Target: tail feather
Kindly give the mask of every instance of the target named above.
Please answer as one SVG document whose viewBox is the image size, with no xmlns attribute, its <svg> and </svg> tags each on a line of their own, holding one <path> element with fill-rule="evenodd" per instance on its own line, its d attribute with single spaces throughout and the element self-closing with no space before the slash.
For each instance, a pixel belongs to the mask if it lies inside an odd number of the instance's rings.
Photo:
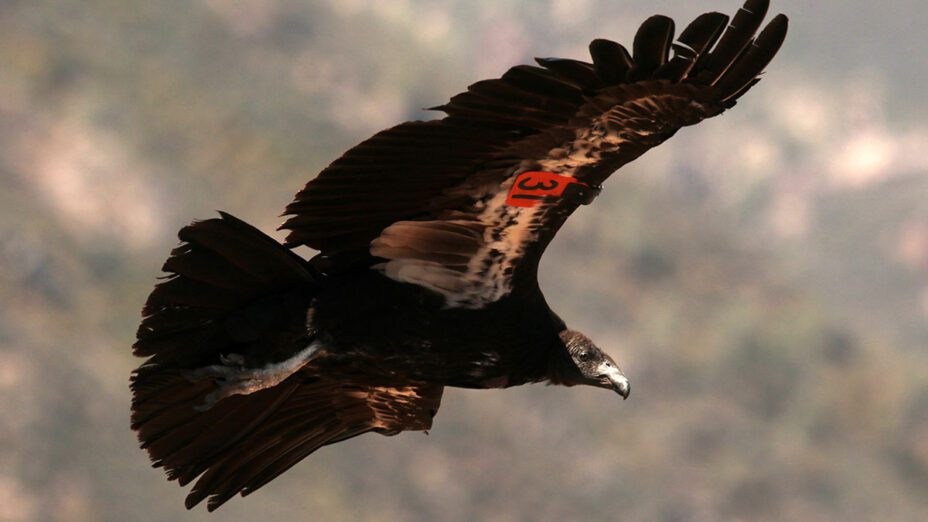
<svg viewBox="0 0 928 522">
<path fill-rule="evenodd" d="M 146 302 L 134 349 L 135 356 L 154 357 L 147 362 L 162 366 L 193 367 L 218 362 L 218 357 L 225 353 L 239 353 L 247 347 L 237 346 L 250 339 L 235 338 L 246 326 L 256 330 L 267 330 L 268 308 L 287 308 L 295 301 L 305 300 L 318 281 L 318 276 L 309 264 L 260 231 L 229 214 L 221 213 L 221 218 L 197 222 L 182 229 L 178 235 L 184 243 L 173 251 L 162 269 L 169 274 L 167 279 L 156 286 Z M 306 311 L 293 308 L 295 314 Z"/>
<path fill-rule="evenodd" d="M 308 263 L 259 230 L 224 212 L 219 218 L 196 222 L 180 230 L 181 245 L 173 250 L 163 269 L 169 276 L 155 287 L 146 304 L 134 347 L 135 355 L 149 358 L 131 376 L 133 397 L 131 425 L 156 467 L 165 467 L 170 478 L 187 484 L 208 468 L 212 457 L 229 449 L 275 411 L 299 385 L 295 379 L 253 394 L 228 397 L 204 412 L 198 407 L 217 385 L 209 379 L 192 380 L 186 376 L 194 369 L 223 363 L 223 358 L 235 353 L 256 366 L 306 347 L 312 341 L 305 325 L 309 302 L 320 277 Z"/>
</svg>

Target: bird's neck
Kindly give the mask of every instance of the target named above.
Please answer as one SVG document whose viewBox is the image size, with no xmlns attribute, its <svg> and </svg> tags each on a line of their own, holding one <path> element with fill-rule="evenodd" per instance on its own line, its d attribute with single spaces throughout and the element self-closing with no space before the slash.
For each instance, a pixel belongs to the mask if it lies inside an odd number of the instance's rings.
<svg viewBox="0 0 928 522">
<path fill-rule="evenodd" d="M 562 344 L 554 346 L 550 351 L 547 376 L 546 377 L 550 384 L 569 386 L 580 384 L 583 378 L 568 352 L 566 346 Z"/>
</svg>

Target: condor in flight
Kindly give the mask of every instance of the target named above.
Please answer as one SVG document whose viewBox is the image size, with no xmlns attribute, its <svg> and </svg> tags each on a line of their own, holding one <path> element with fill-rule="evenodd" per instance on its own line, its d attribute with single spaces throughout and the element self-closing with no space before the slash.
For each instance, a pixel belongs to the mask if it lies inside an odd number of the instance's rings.
<svg viewBox="0 0 928 522">
<path fill-rule="evenodd" d="M 598 39 L 589 44 L 593 62 L 551 58 L 536 59 L 540 67 L 519 65 L 497 79 L 479 81 L 438 108 L 447 115 L 440 120 L 408 122 L 381 132 L 345 153 L 305 186 L 286 209 L 288 236 L 284 245 L 230 215 L 193 223 L 179 231 L 180 244 L 162 267 L 169 277 L 154 288 L 145 306 L 133 353 L 148 358 L 132 375 L 132 426 L 154 463 L 182 485 L 196 481 L 185 502 L 188 508 L 207 498 L 210 511 L 236 495 L 252 493 L 319 448 L 369 432 L 392 435 L 408 430 L 428 430 L 438 409 L 444 387 L 500 388 L 536 382 L 603 387 L 627 398 L 631 387 L 618 365 L 583 334 L 570 328 L 548 307 L 536 281 L 540 255 L 570 214 L 581 204 L 591 203 L 610 174 L 685 127 L 722 113 L 753 86 L 786 37 L 787 18 L 779 14 L 755 37 L 768 8 L 768 0 L 749 0 L 733 19 L 715 12 L 699 16 L 674 39 L 674 21 L 661 15 L 647 19 L 635 35 L 631 52 L 614 41 Z M 289 250 L 303 244 L 320 252 L 307 261 Z"/>
</svg>

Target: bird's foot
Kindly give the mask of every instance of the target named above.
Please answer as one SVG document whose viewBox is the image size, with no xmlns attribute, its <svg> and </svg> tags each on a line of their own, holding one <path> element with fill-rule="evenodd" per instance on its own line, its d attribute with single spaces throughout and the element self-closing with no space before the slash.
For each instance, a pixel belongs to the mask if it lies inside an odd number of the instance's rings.
<svg viewBox="0 0 928 522">
<path fill-rule="evenodd" d="M 236 354 L 230 354 L 219 357 L 222 364 L 206 366 L 186 373 L 184 377 L 193 382 L 200 381 L 206 379 L 212 380 L 217 385 L 216 389 L 205 396 L 203 404 L 193 407 L 198 411 L 204 411 L 208 410 L 221 400 L 234 395 L 245 395 L 276 386 L 298 371 L 309 362 L 318 351 L 318 345 L 312 344 L 286 361 L 272 363 L 260 368 L 245 368 L 243 356 Z"/>
<path fill-rule="evenodd" d="M 294 373 L 297 369 L 282 371 L 275 371 L 267 369 L 244 369 L 235 366 L 217 365 L 212 365 L 189 372 L 186 376 L 190 381 L 199 381 L 205 379 L 211 379 L 217 385 L 216 389 L 205 396 L 203 404 L 194 407 L 199 411 L 205 411 L 211 408 L 221 400 L 234 395 L 246 395 L 275 386 Z"/>
</svg>

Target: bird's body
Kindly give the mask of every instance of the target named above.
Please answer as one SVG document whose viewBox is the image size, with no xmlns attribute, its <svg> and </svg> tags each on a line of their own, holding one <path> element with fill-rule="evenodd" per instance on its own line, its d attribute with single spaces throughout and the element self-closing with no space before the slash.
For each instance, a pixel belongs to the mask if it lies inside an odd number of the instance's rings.
<svg viewBox="0 0 928 522">
<path fill-rule="evenodd" d="M 365 375 L 379 375 L 386 379 L 435 380 L 449 386 L 476 388 L 490 388 L 516 385 L 544 380 L 548 374 L 548 356 L 558 347 L 560 331 L 540 293 L 525 299 L 504 298 L 483 309 L 446 308 L 440 296 L 419 286 L 396 282 L 375 271 L 366 272 L 334 283 L 332 288 L 321 292 L 313 307 L 312 324 L 319 329 L 320 342 L 329 349 L 341 363 Z M 344 317 L 351 317 L 353 321 L 346 323 Z"/>
<path fill-rule="evenodd" d="M 254 491 L 320 447 L 368 432 L 387 434 L 430 429 L 445 387 L 500 388 L 536 382 L 603 387 L 628 397 L 629 382 L 616 363 L 583 334 L 570 329 L 547 305 L 536 278 L 543 251 L 574 209 L 595 199 L 604 180 L 614 171 L 687 126 L 729 109 L 756 81 L 785 38 L 787 20 L 780 14 L 754 39 L 767 9 L 767 0 L 748 0 L 726 31 L 728 17 L 714 12 L 700 16 L 673 41 L 673 21 L 658 15 L 647 20 L 636 35 L 632 54 L 613 41 L 595 40 L 590 47 L 593 63 L 562 59 L 537 59 L 542 67 L 516 66 L 499 79 L 479 82 L 441 107 L 447 117 L 427 122 L 408 122 L 384 131 L 351 149 L 306 185 L 287 208 L 289 237 L 284 245 L 230 215 L 194 223 L 179 232 L 182 243 L 164 264 L 169 278 L 155 287 L 144 309 L 134 353 L 149 358 L 133 375 L 133 427 L 154 461 L 182 484 L 198 480 L 187 499 L 188 508 L 208 497 L 211 510 L 235 495 Z M 303 244 L 321 252 L 307 261 L 288 249 Z"/>
</svg>

